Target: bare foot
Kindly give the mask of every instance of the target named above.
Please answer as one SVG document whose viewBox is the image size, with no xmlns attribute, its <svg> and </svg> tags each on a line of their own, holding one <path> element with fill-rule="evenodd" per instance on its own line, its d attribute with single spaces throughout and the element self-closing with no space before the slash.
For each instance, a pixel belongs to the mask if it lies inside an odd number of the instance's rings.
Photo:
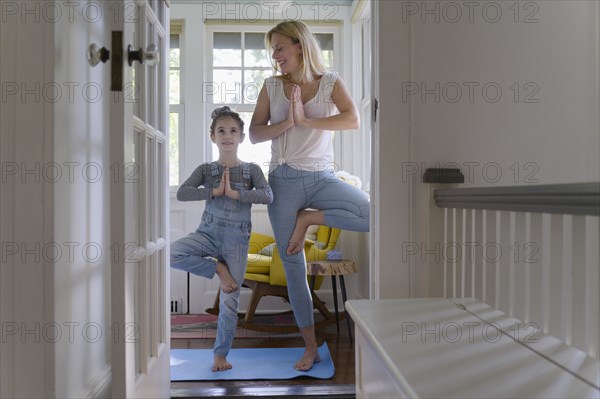
<svg viewBox="0 0 600 399">
<path fill-rule="evenodd" d="M 306 222 L 311 212 L 312 211 L 302 210 L 297 213 L 298 214 L 295 228 L 290 239 L 288 246 L 286 250 L 287 255 L 290 256 L 301 252 L 304 248 L 305 237 L 309 224 Z"/>
<path fill-rule="evenodd" d="M 212 368 L 212 372 L 219 371 L 223 371 L 231 369 L 233 366 L 227 361 L 226 357 L 219 355 L 214 354 L 214 364 Z"/>
<path fill-rule="evenodd" d="M 220 279 L 220 288 L 226 293 L 230 293 L 239 288 L 237 284 L 229 272 L 227 265 L 221 261 L 217 262 L 216 272 Z"/>
<path fill-rule="evenodd" d="M 314 363 L 320 362 L 320 357 L 316 349 L 312 350 L 306 349 L 302 357 L 294 366 L 295 369 L 301 371 L 307 371 L 312 368 Z"/>
</svg>

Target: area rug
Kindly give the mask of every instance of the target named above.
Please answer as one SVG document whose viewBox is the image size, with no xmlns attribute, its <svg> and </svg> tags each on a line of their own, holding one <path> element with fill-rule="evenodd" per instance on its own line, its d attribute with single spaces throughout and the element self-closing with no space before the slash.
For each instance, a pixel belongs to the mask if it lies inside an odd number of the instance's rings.
<svg viewBox="0 0 600 399">
<path fill-rule="evenodd" d="M 172 349 L 170 361 L 171 367 L 171 381 L 235 380 L 275 380 L 292 379 L 298 377 L 311 377 L 319 379 L 328 379 L 334 376 L 335 369 L 326 341 L 318 349 L 321 361 L 317 363 L 308 371 L 298 371 L 292 366 L 303 354 L 304 348 L 232 348 L 226 359 L 234 366 L 230 370 L 215 372 L 211 370 L 213 363 L 213 354 L 212 349 Z"/>
<path fill-rule="evenodd" d="M 211 314 L 194 314 L 190 315 L 171 315 L 171 339 L 214 339 L 216 336 L 217 322 L 218 317 Z M 236 330 L 235 338 L 263 338 L 290 337 L 299 336 L 299 333 L 281 334 L 274 331 L 269 331 L 259 332 L 238 327 Z M 295 325 L 293 315 L 291 314 L 267 315 L 255 315 L 255 321 L 261 324 L 277 326 L 278 325 Z"/>
</svg>

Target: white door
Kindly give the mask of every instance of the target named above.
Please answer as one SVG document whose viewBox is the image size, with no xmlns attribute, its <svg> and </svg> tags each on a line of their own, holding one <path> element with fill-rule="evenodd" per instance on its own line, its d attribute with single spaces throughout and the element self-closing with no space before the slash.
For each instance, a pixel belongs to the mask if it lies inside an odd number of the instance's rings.
<svg viewBox="0 0 600 399">
<path fill-rule="evenodd" d="M 123 81 L 116 83 L 123 91 L 114 91 L 111 106 L 110 159 L 113 179 L 111 185 L 111 237 L 112 249 L 111 288 L 112 301 L 111 305 L 112 325 L 118 333 L 113 341 L 112 356 L 112 397 L 170 397 L 169 338 L 169 310 L 167 304 L 169 282 L 167 232 L 167 137 L 166 62 L 168 34 L 168 4 L 163 0 L 124 0 L 107 3 L 108 14 L 112 19 L 113 50 L 111 54 L 111 79 L 115 80 L 115 73 L 121 68 Z M 155 45 L 160 59 L 153 67 L 153 60 L 135 61 L 129 66 L 128 45 L 133 50 L 148 50 L 150 45 Z M 122 42 L 118 37 L 114 32 L 122 32 Z M 119 60 L 119 46 L 122 50 L 123 59 Z"/>
</svg>

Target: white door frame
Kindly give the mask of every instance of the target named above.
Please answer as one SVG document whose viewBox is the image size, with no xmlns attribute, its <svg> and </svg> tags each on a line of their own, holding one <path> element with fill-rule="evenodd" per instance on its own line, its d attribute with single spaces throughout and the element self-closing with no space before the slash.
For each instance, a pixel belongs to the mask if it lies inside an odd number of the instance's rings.
<svg viewBox="0 0 600 399">
<path fill-rule="evenodd" d="M 406 243 L 411 241 L 411 222 L 415 223 L 410 214 L 413 182 L 401 176 L 402 166 L 411 159 L 410 134 L 410 102 L 397 103 L 397 93 L 401 92 L 401 82 L 411 81 L 411 47 L 410 22 L 398 22 L 398 16 L 402 15 L 403 1 L 372 1 L 372 36 L 373 48 L 372 87 L 374 99 L 378 102 L 377 119 L 372 121 L 373 143 L 372 147 L 371 246 L 371 299 L 411 297 L 410 265 L 399 257 L 399 243 Z M 394 51 L 383 51 L 379 49 L 394 49 Z"/>
</svg>

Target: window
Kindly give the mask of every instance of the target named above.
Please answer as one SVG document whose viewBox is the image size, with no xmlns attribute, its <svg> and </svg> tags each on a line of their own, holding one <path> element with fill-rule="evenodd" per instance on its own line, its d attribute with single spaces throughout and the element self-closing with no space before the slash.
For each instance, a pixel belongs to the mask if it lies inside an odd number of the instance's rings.
<svg viewBox="0 0 600 399">
<path fill-rule="evenodd" d="M 246 138 L 239 148 L 238 153 L 240 159 L 258 164 L 266 175 L 268 170 L 271 157 L 270 153 L 271 141 L 255 144 L 251 144 L 248 138 L 248 130 L 258 95 L 265 79 L 273 74 L 273 69 L 270 62 L 271 52 L 265 48 L 264 37 L 269 27 L 242 27 L 237 26 L 218 26 L 209 27 L 208 36 L 210 41 L 208 58 L 209 80 L 204 84 L 203 91 L 205 98 L 207 120 L 210 124 L 210 114 L 217 107 L 227 105 L 240 114 L 243 121 Z M 334 44 L 335 34 L 332 28 L 322 28 L 323 32 L 314 33 L 322 49 L 325 64 L 328 69 L 334 70 Z M 218 149 L 211 143 L 213 161 L 218 158 Z"/>
<path fill-rule="evenodd" d="M 252 145 L 248 138 L 248 130 L 258 95 L 265 79 L 272 74 L 272 69 L 264 43 L 265 31 L 252 32 L 244 31 L 212 32 L 212 49 L 210 71 L 213 77 L 205 84 L 204 91 L 207 96 L 207 113 L 209 117 L 213 109 L 223 105 L 227 105 L 240 114 L 243 121 L 246 138 L 239 148 L 238 152 L 240 159 L 257 163 L 266 172 L 270 161 L 270 141 Z M 212 146 L 212 160 L 219 158 L 216 146 Z M 210 124 L 210 116 L 207 120 Z"/>
<path fill-rule="evenodd" d="M 181 36 L 181 26 L 172 21 L 171 27 L 169 57 L 169 157 L 169 186 L 179 186 L 181 182 L 180 176 L 180 172 L 183 168 L 183 150 L 183 131 L 184 109 L 182 102 L 181 83 L 182 79 L 180 42 Z"/>
</svg>

